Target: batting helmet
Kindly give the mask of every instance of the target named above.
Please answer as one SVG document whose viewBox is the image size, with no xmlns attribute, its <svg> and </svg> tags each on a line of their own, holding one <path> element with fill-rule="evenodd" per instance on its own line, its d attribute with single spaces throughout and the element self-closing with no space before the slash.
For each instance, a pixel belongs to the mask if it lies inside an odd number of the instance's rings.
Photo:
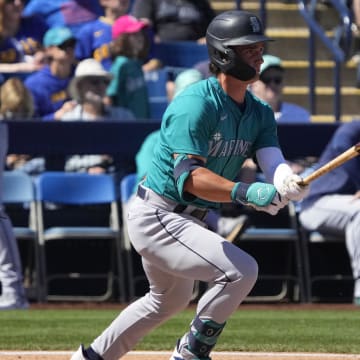
<svg viewBox="0 0 360 360">
<path fill-rule="evenodd" d="M 206 35 L 206 39 L 210 60 L 224 73 L 229 74 L 243 81 L 247 81 L 253 78 L 256 74 L 256 70 L 244 62 L 236 53 L 231 46 L 248 45 L 266 41 L 273 40 L 265 36 L 262 24 L 258 17 L 250 12 L 238 10 L 224 12 L 215 17 L 208 26 Z"/>
</svg>

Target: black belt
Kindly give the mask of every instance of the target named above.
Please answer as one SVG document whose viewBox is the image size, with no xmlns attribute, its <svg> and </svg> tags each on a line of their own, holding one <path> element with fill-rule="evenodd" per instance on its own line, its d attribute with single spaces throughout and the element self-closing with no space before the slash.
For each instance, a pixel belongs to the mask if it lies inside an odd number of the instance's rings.
<svg viewBox="0 0 360 360">
<path fill-rule="evenodd" d="M 207 210 L 198 209 L 194 209 L 193 211 L 186 213 L 202 221 L 206 216 L 208 212 Z M 188 206 L 186 205 L 181 204 L 177 204 L 172 211 L 172 212 L 180 214 L 180 213 L 184 213 Z M 145 190 L 142 186 L 138 186 L 137 193 L 137 197 L 138 195 L 141 199 L 145 200 L 146 188 Z"/>
</svg>

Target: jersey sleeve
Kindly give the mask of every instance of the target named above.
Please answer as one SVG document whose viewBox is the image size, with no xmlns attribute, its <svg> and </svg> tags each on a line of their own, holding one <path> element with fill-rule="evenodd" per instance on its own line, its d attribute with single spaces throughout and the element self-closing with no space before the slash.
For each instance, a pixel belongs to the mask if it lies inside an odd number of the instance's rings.
<svg viewBox="0 0 360 360">
<path fill-rule="evenodd" d="M 190 94 L 189 95 L 179 96 L 174 99 L 170 104 L 163 118 L 162 129 L 163 139 L 172 150 L 172 153 L 198 155 L 203 157 L 207 157 L 208 151 L 208 141 L 213 125 L 216 121 L 216 115 L 215 108 L 198 95 Z"/>
<path fill-rule="evenodd" d="M 110 97 L 116 97 L 119 92 L 121 84 L 121 80 L 123 82 L 125 81 L 124 77 L 125 71 L 124 65 L 125 66 L 123 59 L 121 57 L 117 57 L 119 58 L 116 58 L 111 67 L 110 71 L 113 77 L 107 89 L 106 94 Z"/>
</svg>

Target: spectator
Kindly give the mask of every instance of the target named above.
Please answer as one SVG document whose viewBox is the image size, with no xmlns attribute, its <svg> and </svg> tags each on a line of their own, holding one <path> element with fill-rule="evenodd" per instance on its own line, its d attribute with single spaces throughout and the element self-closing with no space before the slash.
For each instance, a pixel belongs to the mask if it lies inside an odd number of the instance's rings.
<svg viewBox="0 0 360 360">
<path fill-rule="evenodd" d="M 98 1 L 88 0 L 30 0 L 25 7 L 24 12 L 24 16 L 29 16 L 38 15 L 44 18 L 49 28 L 56 27 L 69 27 L 74 34 L 85 24 L 95 19 L 103 13 Z"/>
<path fill-rule="evenodd" d="M 61 119 L 62 114 L 68 110 L 71 104 L 67 103 L 69 99 L 67 88 L 73 75 L 75 64 L 74 50 L 76 41 L 69 28 L 63 27 L 56 27 L 48 30 L 45 35 L 43 42 L 48 60 L 48 65 L 26 78 L 25 83 L 26 87 L 30 90 L 34 98 L 35 110 L 35 116 L 43 118 L 45 120 Z"/>
<path fill-rule="evenodd" d="M 22 267 L 16 239 L 13 230 L 11 222 L 3 207 L 2 200 L 2 192 L 3 188 L 2 183 L 4 167 L 8 146 L 7 127 L 5 123 L 1 123 L 0 126 L 0 167 L 1 171 L 0 178 L 0 258 L 0 279 L 1 285 L 0 306 L 0 310 L 19 309 L 27 309 L 29 306 L 23 285 Z"/>
<path fill-rule="evenodd" d="M 127 109 L 119 107 L 108 106 L 104 104 L 104 99 L 107 87 L 111 79 L 110 73 L 105 70 L 100 63 L 93 59 L 85 59 L 79 63 L 76 69 L 74 78 L 70 81 L 69 92 L 73 100 L 76 105 L 73 109 L 63 115 L 61 119 L 63 121 L 79 120 L 84 121 L 131 121 L 135 120 L 134 115 Z M 65 164 L 65 171 L 84 171 L 94 173 L 114 172 L 116 167 L 113 158 L 108 155 L 73 155 L 68 158 Z"/>
<path fill-rule="evenodd" d="M 283 93 L 285 76 L 285 71 L 280 58 L 272 55 L 264 55 L 263 57 L 264 61 L 260 70 L 260 80 L 250 85 L 250 89 L 254 95 L 268 103 L 272 108 L 278 123 L 309 123 L 311 120 L 310 113 L 304 108 L 296 104 L 283 101 Z"/>
<path fill-rule="evenodd" d="M 111 69 L 113 78 L 107 90 L 109 101 L 112 105 L 124 107 L 130 109 L 134 114 L 137 119 L 148 119 L 150 115 L 149 98 L 142 68 L 143 61 L 148 58 L 150 40 L 146 28 L 147 26 L 145 22 L 140 21 L 129 15 L 125 15 L 118 18 L 114 23 L 112 29 L 112 46 L 113 63 Z"/>
<path fill-rule="evenodd" d="M 0 118 L 13 121 L 30 119 L 33 117 L 34 109 L 34 104 L 32 96 L 29 90 L 25 86 L 22 80 L 16 77 L 11 77 L 1 86 L 0 93 Z M 43 157 L 33 156 L 26 154 L 8 154 L 6 158 L 6 170 L 20 170 L 32 175 L 37 175 L 45 170 L 45 160 Z"/>
<path fill-rule="evenodd" d="M 5 80 L 13 75 L 25 77 L 30 73 L 39 69 L 44 65 L 44 53 L 42 49 L 42 39 L 48 28 L 41 18 L 37 17 L 26 17 L 22 16 L 24 2 L 20 0 L 16 0 L 10 1 L 0 0 L 0 71 L 3 75 Z"/>
<path fill-rule="evenodd" d="M 132 10 L 132 14 L 139 19 L 145 21 L 154 29 L 156 42 L 165 41 L 196 41 L 204 43 L 205 41 L 206 28 L 215 15 L 215 13 L 208 0 L 186 0 L 182 1 L 172 0 L 155 0 L 149 1 L 139 0 L 135 0 Z"/>
<path fill-rule="evenodd" d="M 311 186 L 309 195 L 302 201 L 300 214 L 299 218 L 302 225 L 307 229 L 312 231 L 315 230 L 325 234 L 341 235 L 345 236 L 347 249 L 351 262 L 353 275 L 355 282 L 353 295 L 355 304 L 360 306 L 360 254 L 359 250 L 360 242 L 359 234 L 360 224 L 360 157 L 356 157 L 314 181 Z M 360 120 L 342 124 L 336 131 L 321 155 L 317 167 L 320 167 L 346 150 L 360 141 Z"/>
<path fill-rule="evenodd" d="M 95 20 L 87 24 L 76 34 L 77 42 L 75 54 L 77 59 L 81 60 L 92 57 L 101 63 L 107 71 L 110 69 L 112 62 L 110 50 L 110 43 L 112 39 L 111 35 L 112 31 L 112 25 L 117 18 L 127 13 L 129 6 L 129 0 L 100 0 L 99 2 L 104 11 L 104 15 L 99 17 Z"/>
<path fill-rule="evenodd" d="M 193 69 L 189 68 L 191 69 L 184 70 L 179 73 L 176 77 L 174 81 L 167 81 L 167 93 L 168 99 L 170 102 L 173 98 L 173 97 L 177 95 L 182 91 L 189 85 L 196 82 L 201 80 L 203 77 L 200 71 Z"/>
<path fill-rule="evenodd" d="M 283 93 L 285 77 L 285 70 L 279 57 L 267 54 L 262 57 L 264 61 L 260 69 L 260 74 L 259 81 L 252 83 L 249 88 L 253 94 L 270 105 L 274 112 L 275 118 L 278 123 L 311 123 L 311 118 L 310 113 L 304 108 L 296 104 L 283 101 Z M 293 159 L 291 166 L 295 173 L 301 173 L 307 167 L 313 163 L 314 159 L 310 158 L 306 158 L 304 159 Z"/>
</svg>

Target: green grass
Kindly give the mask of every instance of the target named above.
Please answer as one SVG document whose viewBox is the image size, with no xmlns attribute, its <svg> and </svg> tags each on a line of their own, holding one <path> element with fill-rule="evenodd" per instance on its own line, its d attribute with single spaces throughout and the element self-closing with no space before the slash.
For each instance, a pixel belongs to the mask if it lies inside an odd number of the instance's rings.
<svg viewBox="0 0 360 360">
<path fill-rule="evenodd" d="M 291 309 L 287 310 L 249 309 L 245 307 L 233 314 L 223 332 L 216 348 L 217 351 L 270 351 L 309 352 L 360 353 L 360 311 L 354 310 L 339 310 Z M 0 312 L 0 350 L 72 350 L 78 347 L 79 343 L 89 344 L 118 314 L 118 310 L 99 309 L 74 310 L 62 309 L 58 310 L 48 309 L 31 309 L 27 311 L 8 311 Z M 188 309 L 173 318 L 150 334 L 139 344 L 135 350 L 171 350 L 177 338 L 185 332 L 193 315 L 193 310 Z"/>
</svg>

